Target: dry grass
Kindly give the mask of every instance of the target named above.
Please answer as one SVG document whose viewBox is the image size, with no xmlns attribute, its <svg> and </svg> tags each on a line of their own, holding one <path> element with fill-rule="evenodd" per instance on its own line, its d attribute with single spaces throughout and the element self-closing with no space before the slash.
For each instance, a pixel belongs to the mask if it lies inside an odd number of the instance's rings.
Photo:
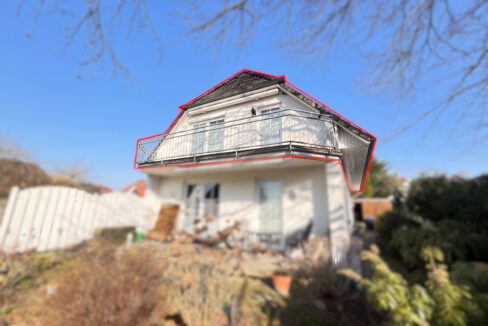
<svg viewBox="0 0 488 326">
<path fill-rule="evenodd" d="M 208 248 L 187 243 L 162 244 L 153 242 L 136 243 L 130 250 L 105 243 L 92 244 L 76 253 L 58 268 L 50 273 L 41 286 L 37 287 L 26 308 L 15 310 L 14 325 L 69 326 L 90 325 L 197 326 L 324 325 L 330 320 L 332 324 L 357 325 L 366 322 L 372 325 L 380 325 L 384 317 L 369 307 L 361 294 L 340 284 L 334 270 L 322 259 L 328 256 L 325 244 L 317 240 L 309 246 L 315 248 L 298 264 L 300 268 L 295 272 L 289 298 L 280 297 L 272 288 L 268 278 L 261 276 L 248 277 L 244 275 L 242 265 L 257 257 L 249 253 L 243 254 L 237 249 L 233 250 Z"/>
<path fill-rule="evenodd" d="M 33 293 L 44 281 L 45 277 L 63 264 L 69 261 L 71 258 L 62 252 L 55 251 L 51 252 L 38 254 L 30 252 L 19 254 L 7 255 L 3 253 L 0 256 L 0 325 L 10 318 L 12 311 L 24 306 Z"/>
<path fill-rule="evenodd" d="M 231 318 L 230 308 L 233 300 L 237 295 L 242 282 L 241 271 L 237 257 L 233 252 L 223 249 L 200 248 L 190 245 L 174 243 L 171 248 L 171 256 L 167 257 L 167 267 L 165 271 L 165 277 L 168 287 L 168 299 L 174 309 L 180 313 L 187 324 L 194 326 L 211 326 L 228 325 Z"/>
<path fill-rule="evenodd" d="M 164 309 L 164 292 L 161 288 L 163 271 L 163 266 L 151 250 L 143 247 L 136 250 L 121 250 L 109 245 L 103 245 L 83 253 L 82 257 L 73 262 L 67 271 L 59 275 L 55 281 L 56 289 L 55 293 L 44 297 L 34 311 L 37 316 L 36 323 L 40 325 L 65 326 L 71 326 L 88 325 L 93 326 L 104 325 L 108 326 L 143 325 L 156 309 Z"/>
<path fill-rule="evenodd" d="M 45 286 L 37 290 L 37 298 L 31 300 L 31 306 L 15 314 L 22 315 L 23 321 L 30 325 L 69 326 L 88 325 L 92 326 L 105 325 L 159 325 L 197 326 L 242 325 L 240 316 L 235 316 L 236 309 L 231 308 L 242 288 L 243 280 L 239 266 L 239 254 L 230 251 L 199 247 L 189 244 L 173 243 L 170 247 L 148 242 L 134 245 L 131 250 L 105 243 L 96 244 L 84 249 L 67 265 L 47 281 L 50 287 L 56 289 L 54 293 L 47 294 Z"/>
</svg>

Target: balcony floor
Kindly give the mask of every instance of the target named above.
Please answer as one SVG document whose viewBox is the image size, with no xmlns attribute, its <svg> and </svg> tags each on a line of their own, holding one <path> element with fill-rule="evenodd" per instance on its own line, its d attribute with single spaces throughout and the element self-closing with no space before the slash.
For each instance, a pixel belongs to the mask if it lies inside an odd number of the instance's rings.
<svg viewBox="0 0 488 326">
<path fill-rule="evenodd" d="M 298 167 L 324 165 L 327 161 L 315 159 L 325 158 L 333 160 L 337 160 L 341 156 L 333 155 L 305 155 L 293 152 L 275 152 L 236 158 L 235 156 L 219 159 L 205 161 L 182 163 L 175 165 L 153 165 L 143 171 L 151 175 L 171 176 L 180 174 L 191 175 L 200 175 L 208 173 L 225 173 L 251 170 L 284 169 L 292 167 Z M 301 156 L 299 157 L 287 157 L 289 156 Z"/>
<path fill-rule="evenodd" d="M 239 149 L 208 153 L 204 153 L 158 161 L 150 161 L 138 164 L 139 168 L 159 166 L 163 167 L 167 166 L 187 164 L 209 162 L 233 159 L 241 159 L 265 156 L 276 156 L 299 155 L 314 157 L 337 158 L 341 157 L 341 151 L 339 150 L 325 148 L 308 145 L 292 143 L 269 146 L 262 146 L 254 148 Z"/>
</svg>

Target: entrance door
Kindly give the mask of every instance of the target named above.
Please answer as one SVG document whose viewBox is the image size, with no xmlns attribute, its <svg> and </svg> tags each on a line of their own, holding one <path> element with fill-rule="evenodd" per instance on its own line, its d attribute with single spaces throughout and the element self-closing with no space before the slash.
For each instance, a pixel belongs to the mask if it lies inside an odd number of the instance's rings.
<svg viewBox="0 0 488 326">
<path fill-rule="evenodd" d="M 194 233 L 195 222 L 200 216 L 202 211 L 203 193 L 203 185 L 199 184 L 188 184 L 186 187 L 185 215 L 183 228 L 186 232 L 190 233 Z"/>
<path fill-rule="evenodd" d="M 260 232 L 267 233 L 282 233 L 282 220 L 281 197 L 281 189 L 279 181 L 265 181 L 259 183 L 259 196 L 260 204 L 259 227 Z"/>
<path fill-rule="evenodd" d="M 218 231 L 218 212 L 220 191 L 220 187 L 218 183 L 195 183 L 186 185 L 186 194 L 185 217 L 183 228 L 187 232 L 194 233 L 195 227 L 200 227 L 207 226 L 207 231 L 203 234 L 210 236 L 216 234 Z M 195 223 L 198 219 L 199 223 Z"/>
</svg>

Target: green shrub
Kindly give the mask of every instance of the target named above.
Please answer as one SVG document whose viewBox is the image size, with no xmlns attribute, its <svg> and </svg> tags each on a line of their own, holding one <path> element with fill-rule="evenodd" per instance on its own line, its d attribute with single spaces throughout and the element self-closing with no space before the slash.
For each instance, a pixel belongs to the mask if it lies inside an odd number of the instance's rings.
<svg viewBox="0 0 488 326">
<path fill-rule="evenodd" d="M 453 265 L 452 274 L 453 280 L 459 284 L 468 285 L 473 296 L 473 299 L 479 309 L 473 309 L 468 311 L 468 319 L 470 325 L 484 325 L 488 317 L 488 264 L 479 262 L 458 262 Z"/>
<path fill-rule="evenodd" d="M 362 252 L 361 259 L 370 263 L 374 271 L 371 278 L 364 278 L 351 270 L 342 270 L 340 273 L 356 281 L 361 289 L 365 291 L 367 299 L 378 308 L 391 312 L 392 325 L 466 325 L 467 319 L 467 311 L 476 308 L 472 301 L 467 287 L 454 284 L 450 281 L 446 266 L 442 264 L 443 260 L 442 252 L 435 248 L 427 248 L 422 251 L 422 257 L 426 262 L 426 268 L 428 272 L 428 278 L 425 286 L 417 285 L 409 286 L 407 282 L 401 275 L 390 270 L 388 266 L 380 257 L 378 248 L 373 245 L 370 250 Z"/>
<path fill-rule="evenodd" d="M 421 227 L 413 227 L 407 224 L 396 229 L 393 234 L 387 246 L 388 250 L 395 255 L 398 256 L 409 270 L 422 269 L 425 264 L 419 254 L 424 247 L 437 247 L 441 249 L 444 254 L 446 264 L 450 266 L 457 261 L 482 260 L 487 258 L 488 243 L 488 239 L 481 234 L 470 232 L 466 227 L 465 223 L 454 220 L 444 220 L 434 224 L 430 223 L 423 223 Z"/>
<path fill-rule="evenodd" d="M 488 198 L 488 175 L 484 175 L 473 179 L 449 178 L 443 175 L 437 176 L 423 176 L 413 181 L 411 185 L 406 203 L 410 211 L 421 216 L 425 219 L 434 222 L 440 221 L 446 219 L 451 219 L 461 221 L 473 230 L 481 230 L 488 232 L 488 219 L 485 218 L 488 214 L 488 203 L 485 198 Z"/>
<path fill-rule="evenodd" d="M 379 240 L 384 244 L 388 244 L 391 240 L 394 232 L 403 226 L 409 226 L 416 227 L 420 226 L 419 222 L 414 220 L 405 210 L 394 209 L 383 214 L 376 220 L 375 226 L 376 232 L 377 230 Z"/>
<path fill-rule="evenodd" d="M 427 290 L 433 299 L 435 303 L 431 319 L 432 325 L 465 325 L 467 320 L 467 311 L 478 308 L 473 304 L 468 286 L 460 286 L 455 284 L 450 281 L 446 266 L 442 264 L 443 260 L 443 253 L 437 248 L 427 247 L 422 252 L 422 256 L 426 263 L 426 268 L 428 272 L 428 277 L 426 283 Z"/>
</svg>

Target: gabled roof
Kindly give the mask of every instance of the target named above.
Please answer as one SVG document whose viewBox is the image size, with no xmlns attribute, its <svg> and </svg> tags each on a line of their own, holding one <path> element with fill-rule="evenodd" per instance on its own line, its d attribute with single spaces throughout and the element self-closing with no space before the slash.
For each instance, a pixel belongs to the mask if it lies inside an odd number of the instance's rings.
<svg viewBox="0 0 488 326">
<path fill-rule="evenodd" d="M 280 89 L 302 101 L 308 105 L 329 117 L 339 126 L 338 133 L 342 134 L 342 138 L 348 138 L 350 134 L 367 142 L 359 146 L 348 146 L 352 148 L 341 148 L 342 152 L 341 164 L 349 186 L 351 191 L 362 191 L 376 142 L 376 138 L 339 114 L 286 80 L 285 76 L 274 76 L 246 69 L 242 69 L 196 98 L 178 107 L 183 110 L 168 128 L 165 133 L 169 133 L 182 116 L 183 111 L 187 109 L 258 89 L 273 85 L 278 85 Z"/>
<path fill-rule="evenodd" d="M 213 88 L 187 103 L 179 107 L 184 110 L 197 106 L 240 94 L 275 84 L 281 83 L 284 81 L 284 77 L 277 77 L 269 75 L 248 70 L 243 70 L 225 80 Z"/>
</svg>

